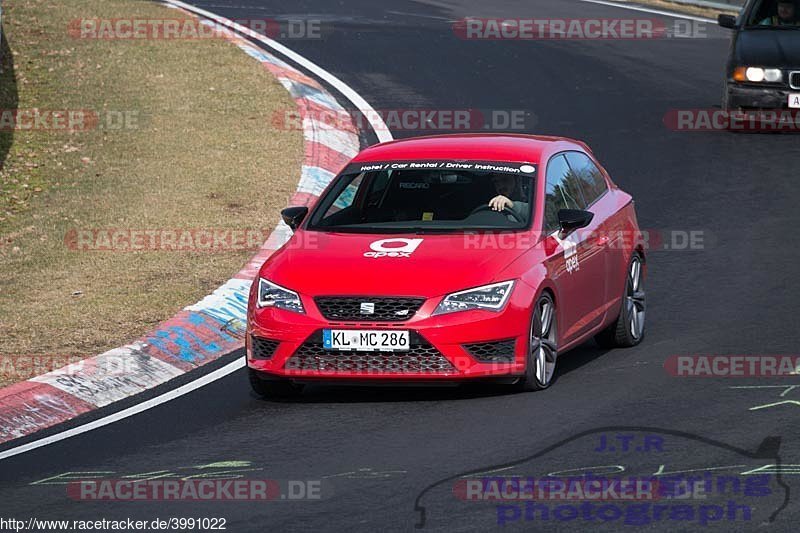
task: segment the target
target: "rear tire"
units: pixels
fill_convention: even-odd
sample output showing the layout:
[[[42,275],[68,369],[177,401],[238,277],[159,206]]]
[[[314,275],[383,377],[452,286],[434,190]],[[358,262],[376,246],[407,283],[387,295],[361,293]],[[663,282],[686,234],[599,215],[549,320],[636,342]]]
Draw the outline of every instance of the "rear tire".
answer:
[[[258,371],[248,368],[248,374],[251,387],[255,393],[264,398],[292,398],[300,396],[304,387],[287,380],[282,380],[264,379]]]
[[[534,306],[529,333],[528,355],[525,373],[514,386],[517,390],[526,392],[544,390],[552,384],[555,375],[557,356],[557,330],[556,307],[552,297],[547,293],[543,293],[539,298]]]
[[[628,267],[625,288],[618,317],[612,324],[595,336],[596,342],[603,348],[630,347],[637,345],[643,340],[645,332],[645,315],[646,305],[643,273],[644,259],[638,252],[633,255]]]

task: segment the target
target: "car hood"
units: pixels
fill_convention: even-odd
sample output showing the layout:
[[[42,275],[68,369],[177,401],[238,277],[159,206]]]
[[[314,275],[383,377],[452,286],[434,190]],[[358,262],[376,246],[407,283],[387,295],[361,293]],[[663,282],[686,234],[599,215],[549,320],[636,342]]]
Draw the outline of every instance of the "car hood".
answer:
[[[307,295],[383,295],[432,297],[501,280],[496,278],[506,267],[530,247],[526,239],[510,238],[514,245],[496,246],[486,243],[493,235],[390,235],[305,232],[301,231],[271,257],[261,268],[260,275],[280,285]],[[411,252],[381,252],[376,250],[408,250],[413,248]],[[391,253],[408,255],[391,257]]]
[[[739,31],[735,49],[735,61],[737,65],[748,66],[781,67],[785,68],[800,67],[800,29],[786,30],[764,29]]]

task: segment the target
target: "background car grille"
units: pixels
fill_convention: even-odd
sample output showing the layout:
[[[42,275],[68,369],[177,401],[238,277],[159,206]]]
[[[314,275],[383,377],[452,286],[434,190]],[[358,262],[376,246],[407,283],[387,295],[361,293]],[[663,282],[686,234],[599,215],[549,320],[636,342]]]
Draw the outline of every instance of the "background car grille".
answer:
[[[324,372],[368,372],[397,374],[452,373],[456,372],[455,367],[435,348],[412,331],[410,350],[401,352],[377,352],[324,350],[320,332],[301,345],[285,365],[286,370],[308,370]]]
[[[794,89],[800,89],[800,71],[797,71],[790,73],[790,87]]]
[[[256,359],[268,359],[272,358],[279,344],[279,341],[253,336],[251,336],[251,349],[252,357]]]
[[[329,320],[352,321],[406,321],[413,317],[425,301],[424,298],[382,297],[316,297],[315,302],[323,316]],[[361,303],[374,304],[374,313],[361,313]]]
[[[514,339],[497,341],[464,345],[463,346],[473,357],[482,362],[513,362],[515,357],[514,353],[515,343]]]

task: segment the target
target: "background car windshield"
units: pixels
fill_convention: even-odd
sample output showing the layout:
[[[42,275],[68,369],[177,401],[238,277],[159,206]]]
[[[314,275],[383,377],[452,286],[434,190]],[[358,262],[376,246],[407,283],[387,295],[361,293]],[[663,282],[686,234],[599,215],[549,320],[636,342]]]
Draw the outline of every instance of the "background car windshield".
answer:
[[[455,231],[475,229],[520,229],[529,226],[533,191],[533,175],[516,175],[510,173],[479,171],[414,169],[410,170],[384,170],[341,175],[335,186],[323,197],[310,222],[309,229],[375,232],[390,231]],[[490,200],[501,194],[511,201],[510,207],[500,212],[492,210],[489,204]]]
[[[800,0],[757,0],[754,4],[749,16],[745,24],[746,27],[758,27],[763,28],[778,27],[782,29],[791,29],[800,28],[800,4]]]

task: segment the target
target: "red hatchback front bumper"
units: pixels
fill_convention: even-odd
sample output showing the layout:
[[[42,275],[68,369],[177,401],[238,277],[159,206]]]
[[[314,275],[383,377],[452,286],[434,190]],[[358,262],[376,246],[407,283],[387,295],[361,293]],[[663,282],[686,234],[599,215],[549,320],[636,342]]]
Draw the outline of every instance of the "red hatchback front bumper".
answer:
[[[251,301],[248,312],[247,361],[249,367],[266,375],[299,380],[402,381],[452,381],[521,375],[525,370],[531,312],[529,306],[535,297],[533,289],[518,281],[505,308],[499,312],[476,310],[430,316],[442,298],[433,298],[425,301],[411,319],[401,322],[332,321],[325,318],[313,298],[301,294],[306,315],[275,308],[258,309]],[[410,335],[410,349],[406,351],[382,352],[325,350],[322,341],[323,329],[408,330]]]

